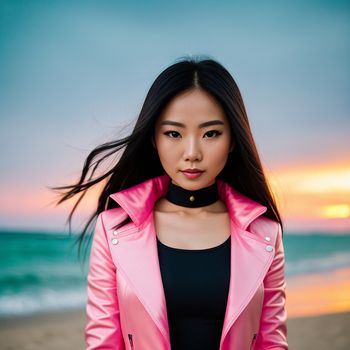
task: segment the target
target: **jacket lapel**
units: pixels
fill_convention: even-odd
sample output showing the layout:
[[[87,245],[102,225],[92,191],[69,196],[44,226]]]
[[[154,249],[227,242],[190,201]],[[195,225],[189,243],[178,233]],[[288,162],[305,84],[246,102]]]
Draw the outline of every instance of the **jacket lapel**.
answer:
[[[119,273],[123,274],[125,279],[129,281],[131,287],[138,298],[152,318],[167,342],[170,342],[166,304],[157,251],[156,238],[152,223],[154,219],[150,217],[144,223],[142,227],[131,229],[124,232],[122,228],[117,236],[120,243],[114,246],[111,244],[112,254]]]
[[[248,304],[262,282],[273,256],[265,251],[266,243],[249,236],[249,231],[243,230],[231,223],[231,265],[229,289],[225,316],[223,326],[220,345],[220,349],[230,328]]]
[[[169,345],[170,341],[166,303],[158,257],[153,211],[153,207],[157,199],[165,195],[169,180],[167,174],[144,182],[131,188],[109,195],[114,200],[123,208],[133,221],[133,229],[119,229],[119,244],[111,246],[114,260],[120,271],[129,282],[138,298],[150,315]],[[253,296],[263,279],[272,259],[273,255],[265,250],[266,242],[247,230],[250,223],[265,212],[267,208],[242,195],[224,182],[219,180],[218,185],[220,198],[225,202],[231,219],[231,268],[228,298],[221,339],[221,345],[230,328]]]

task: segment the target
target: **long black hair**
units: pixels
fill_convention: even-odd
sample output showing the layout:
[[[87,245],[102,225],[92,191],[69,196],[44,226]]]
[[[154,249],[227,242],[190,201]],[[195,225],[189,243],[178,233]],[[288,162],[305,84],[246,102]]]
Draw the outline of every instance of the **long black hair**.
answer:
[[[224,180],[241,193],[267,207],[265,216],[279,222],[283,231],[283,224],[274,198],[265,175],[252,134],[242,96],[236,82],[228,71],[217,61],[207,57],[201,58],[197,56],[181,58],[161,72],[149,89],[132,132],[129,136],[117,140],[104,143],[92,150],[85,161],[80,178],[75,184],[51,188],[55,190],[68,190],[60,194],[61,198],[56,204],[57,205],[81,193],[68,218],[70,233],[72,216],[80,202],[91,187],[99,183],[105,183],[97,201],[96,211],[92,214],[78,238],[79,245],[78,256],[80,256],[81,248],[85,236],[93,222],[102,211],[120,206],[113,201],[108,201],[109,195],[140,183],[151,178],[165,174],[156,150],[152,144],[152,140],[156,121],[162,110],[172,98],[183,91],[195,88],[200,88],[212,95],[222,106],[229,122],[235,146],[233,150],[229,155],[226,165],[217,178]],[[113,161],[110,169],[93,177],[103,162],[113,157]],[[122,226],[132,220],[128,216],[118,227]]]

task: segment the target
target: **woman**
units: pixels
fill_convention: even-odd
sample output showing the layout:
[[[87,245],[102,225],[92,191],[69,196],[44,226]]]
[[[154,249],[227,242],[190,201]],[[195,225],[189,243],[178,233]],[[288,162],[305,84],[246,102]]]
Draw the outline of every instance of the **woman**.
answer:
[[[164,70],[155,80],[146,97],[132,134],[120,140],[101,145],[88,156],[79,183],[61,188],[70,188],[60,202],[88,189],[101,181],[107,180],[98,200],[97,209],[80,237],[80,244],[91,220],[97,217],[91,250],[88,277],[85,336],[87,349],[177,350],[196,349],[242,350],[257,349],[288,349],[285,304],[284,253],[282,238],[283,225],[265,176],[253,138],[242,98],[234,79],[222,65],[211,59],[182,59]],[[95,171],[103,160],[124,148],[119,160],[109,170],[93,179]],[[93,166],[91,176],[86,175]]]

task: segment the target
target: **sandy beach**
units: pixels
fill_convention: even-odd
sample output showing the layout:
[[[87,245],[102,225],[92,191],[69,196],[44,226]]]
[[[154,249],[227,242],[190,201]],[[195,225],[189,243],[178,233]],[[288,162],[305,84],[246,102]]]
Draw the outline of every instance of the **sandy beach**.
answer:
[[[16,319],[0,320],[0,342],[2,350],[45,350],[80,349],[85,349],[84,338],[84,333],[85,315],[84,311],[70,311],[70,312],[21,317]],[[340,313],[307,317],[289,318],[287,323],[288,329],[288,339],[290,350],[309,350],[313,349],[322,350],[346,350],[350,349],[350,312],[344,312]]]

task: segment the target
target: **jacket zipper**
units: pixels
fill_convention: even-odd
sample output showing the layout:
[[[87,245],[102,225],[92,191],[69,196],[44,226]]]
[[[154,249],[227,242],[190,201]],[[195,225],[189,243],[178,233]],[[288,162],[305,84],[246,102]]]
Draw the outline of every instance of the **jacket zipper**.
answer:
[[[133,338],[132,334],[128,334],[128,337],[131,348],[131,350],[134,350],[133,342]]]
[[[253,350],[254,348],[255,343],[257,335],[258,334],[254,333],[251,343],[250,348],[250,350]]]

